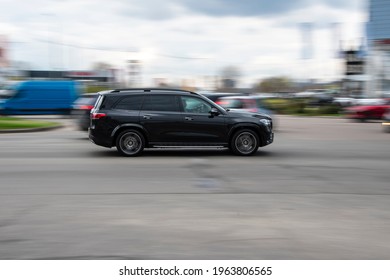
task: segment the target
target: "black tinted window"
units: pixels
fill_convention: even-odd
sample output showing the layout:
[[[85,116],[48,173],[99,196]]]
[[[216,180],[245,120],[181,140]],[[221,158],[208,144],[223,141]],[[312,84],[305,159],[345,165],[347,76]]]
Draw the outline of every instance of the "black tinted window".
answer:
[[[119,99],[119,97],[117,96],[112,96],[106,95],[103,100],[102,105],[101,103],[100,109],[109,109],[113,108],[113,105],[115,105]]]
[[[176,96],[172,95],[146,95],[145,98],[142,109],[146,111],[164,111],[179,112],[180,110],[177,100]]]
[[[130,110],[140,110],[142,104],[143,96],[137,95],[135,96],[128,96],[121,99],[114,107],[115,109]]]

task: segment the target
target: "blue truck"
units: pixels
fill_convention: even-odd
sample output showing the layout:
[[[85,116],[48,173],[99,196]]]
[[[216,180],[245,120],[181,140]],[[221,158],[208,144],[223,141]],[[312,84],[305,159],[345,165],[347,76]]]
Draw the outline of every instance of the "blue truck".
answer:
[[[73,103],[80,95],[80,87],[77,82],[68,80],[59,81],[51,80],[36,80],[30,81],[20,82],[7,87],[0,95],[0,114],[5,115],[25,115],[48,114],[69,114],[71,111]]]

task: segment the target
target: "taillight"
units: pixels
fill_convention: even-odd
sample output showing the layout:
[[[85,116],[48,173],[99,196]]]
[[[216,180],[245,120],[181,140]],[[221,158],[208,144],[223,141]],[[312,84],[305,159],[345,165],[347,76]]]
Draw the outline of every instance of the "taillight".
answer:
[[[106,115],[105,113],[92,113],[91,115],[91,119],[95,120],[100,119],[107,116]]]
[[[92,105],[81,105],[80,104],[79,109],[84,110],[91,110],[95,107]]]

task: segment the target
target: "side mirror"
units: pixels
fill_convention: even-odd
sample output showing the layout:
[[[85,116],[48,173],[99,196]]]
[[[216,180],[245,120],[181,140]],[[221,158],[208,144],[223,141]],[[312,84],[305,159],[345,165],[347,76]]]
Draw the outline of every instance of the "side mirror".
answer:
[[[215,108],[211,108],[210,112],[209,112],[212,117],[217,116],[221,113]]]

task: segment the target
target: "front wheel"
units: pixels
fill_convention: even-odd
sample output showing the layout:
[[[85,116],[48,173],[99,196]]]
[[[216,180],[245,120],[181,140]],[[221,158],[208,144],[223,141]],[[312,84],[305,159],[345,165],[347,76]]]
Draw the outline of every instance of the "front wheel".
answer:
[[[119,153],[124,156],[137,156],[141,154],[145,146],[145,140],[142,134],[139,132],[135,130],[128,130],[121,132],[117,138],[116,143],[116,147]]]
[[[230,144],[230,148],[233,153],[237,155],[246,156],[252,155],[257,152],[259,145],[259,138],[255,132],[249,129],[243,129],[235,133],[231,140]]]

